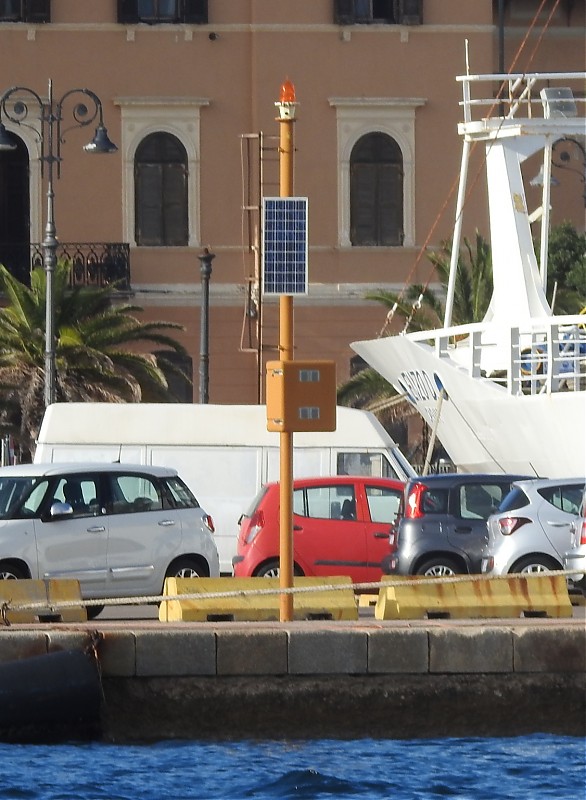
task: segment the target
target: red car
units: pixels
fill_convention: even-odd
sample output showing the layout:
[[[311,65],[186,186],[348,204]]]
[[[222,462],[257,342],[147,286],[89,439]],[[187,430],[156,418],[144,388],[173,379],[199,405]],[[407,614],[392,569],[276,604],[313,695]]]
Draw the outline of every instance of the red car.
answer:
[[[297,479],[293,485],[293,553],[295,575],[326,576],[341,575],[350,576],[354,582],[379,581],[382,575],[381,560],[390,553],[391,525],[395,519],[404,488],[404,483],[396,480],[366,476],[337,476]],[[234,575],[238,577],[262,576],[274,577],[279,575],[279,483],[270,483],[263,486],[248,511],[241,515],[237,554],[233,559]]]

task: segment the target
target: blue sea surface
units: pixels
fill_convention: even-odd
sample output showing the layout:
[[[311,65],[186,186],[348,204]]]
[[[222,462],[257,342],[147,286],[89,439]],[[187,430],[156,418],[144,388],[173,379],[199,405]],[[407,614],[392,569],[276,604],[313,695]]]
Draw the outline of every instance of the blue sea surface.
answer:
[[[175,741],[144,745],[120,745],[97,743],[54,745],[0,745],[0,799],[5,800],[217,800],[318,800],[325,797],[355,800],[575,800],[584,797],[586,782],[586,742],[582,738],[548,735],[536,735],[511,738],[449,738],[429,740],[369,740],[237,741],[223,742]]]

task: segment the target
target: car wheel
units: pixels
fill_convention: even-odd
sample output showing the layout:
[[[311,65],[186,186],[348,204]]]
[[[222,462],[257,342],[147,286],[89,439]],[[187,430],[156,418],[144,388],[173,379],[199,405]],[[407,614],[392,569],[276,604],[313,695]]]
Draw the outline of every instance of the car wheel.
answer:
[[[96,618],[104,609],[104,605],[92,605],[86,607],[88,621]]]
[[[255,577],[278,578],[280,574],[280,566],[279,561],[275,559],[266,563],[259,568],[255,574]],[[294,576],[302,577],[304,573],[297,565],[294,565]]]
[[[561,569],[561,565],[553,559],[546,556],[529,556],[519,560],[510,568],[510,573],[533,574],[537,574]]]
[[[24,580],[29,578],[29,576],[22,568],[6,562],[0,562],[0,580]]]
[[[422,563],[418,568],[415,574],[430,577],[440,577],[453,576],[461,573],[456,564],[451,559],[445,558],[434,558]]]
[[[208,577],[206,571],[202,569],[201,563],[192,558],[185,557],[178,559],[169,566],[164,577],[183,578],[189,578]]]

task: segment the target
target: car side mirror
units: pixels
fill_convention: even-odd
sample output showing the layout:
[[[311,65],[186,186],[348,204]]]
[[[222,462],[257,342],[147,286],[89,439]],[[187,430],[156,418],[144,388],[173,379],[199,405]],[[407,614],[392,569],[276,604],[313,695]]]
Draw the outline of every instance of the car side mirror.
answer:
[[[74,512],[72,507],[69,503],[65,502],[54,502],[51,506],[49,510],[48,516],[48,520],[56,519],[68,516],[72,516]]]

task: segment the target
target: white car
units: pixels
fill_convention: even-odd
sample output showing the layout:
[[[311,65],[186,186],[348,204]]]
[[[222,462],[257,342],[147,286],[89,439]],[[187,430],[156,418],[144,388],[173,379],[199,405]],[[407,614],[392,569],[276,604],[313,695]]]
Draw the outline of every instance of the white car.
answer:
[[[583,478],[568,479],[561,478],[516,481],[500,505],[498,512],[489,517],[487,523],[488,542],[482,554],[481,571],[486,574],[497,575],[520,573],[535,573],[563,568],[564,556],[571,544],[571,527],[578,513],[585,482]]]
[[[166,577],[219,576],[219,558],[213,535],[213,523],[176,471],[166,467],[97,463],[30,464],[0,468],[0,579],[78,579],[83,599],[161,595]],[[88,617],[94,617],[102,610],[102,606],[88,606]]]
[[[571,549],[566,552],[564,556],[564,568],[567,570],[577,569],[581,571],[569,577],[574,585],[586,593],[586,492],[584,492],[581,503],[579,514],[570,527],[572,536]]]

